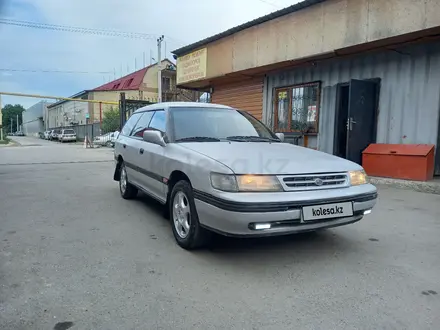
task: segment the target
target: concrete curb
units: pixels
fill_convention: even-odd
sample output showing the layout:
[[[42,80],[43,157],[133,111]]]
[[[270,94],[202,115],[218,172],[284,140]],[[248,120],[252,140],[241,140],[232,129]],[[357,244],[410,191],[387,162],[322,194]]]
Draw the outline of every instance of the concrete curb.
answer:
[[[12,140],[9,140],[11,141],[7,144],[0,144],[0,148],[5,147],[9,147],[20,146],[20,144]]]
[[[18,142],[12,139],[10,139],[10,142],[11,146],[21,146],[21,143]]]
[[[370,177],[370,182],[375,185],[386,185],[395,188],[410,190],[434,194],[440,194],[440,181],[438,180],[426,182],[405,180],[394,179],[386,178],[374,177]]]

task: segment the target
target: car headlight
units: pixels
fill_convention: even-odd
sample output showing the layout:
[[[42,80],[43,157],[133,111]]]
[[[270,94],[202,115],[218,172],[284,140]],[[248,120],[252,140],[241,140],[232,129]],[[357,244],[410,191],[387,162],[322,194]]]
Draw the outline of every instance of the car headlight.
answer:
[[[211,173],[211,184],[213,188],[223,191],[234,192],[274,192],[283,191],[282,187],[277,177],[273,176],[263,175],[231,175],[227,174]]]
[[[349,172],[350,182],[351,185],[354,186],[360,185],[368,183],[368,177],[364,170],[360,170],[356,171],[351,171]]]

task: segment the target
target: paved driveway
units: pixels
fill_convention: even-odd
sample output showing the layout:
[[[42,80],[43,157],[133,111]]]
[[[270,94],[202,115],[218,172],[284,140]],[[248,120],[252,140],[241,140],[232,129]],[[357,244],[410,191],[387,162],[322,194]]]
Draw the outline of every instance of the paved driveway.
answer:
[[[326,329],[438,329],[440,322],[440,196],[380,187],[380,200],[373,214],[356,224],[315,234],[258,240],[239,240],[218,238],[211,249],[190,253],[179,248],[174,242],[169,224],[161,215],[161,208],[146,197],[133,201],[120,199],[116,183],[111,180],[113,167],[109,150],[84,150],[79,146],[50,144],[41,146],[0,148],[0,329],[5,329],[166,329]]]

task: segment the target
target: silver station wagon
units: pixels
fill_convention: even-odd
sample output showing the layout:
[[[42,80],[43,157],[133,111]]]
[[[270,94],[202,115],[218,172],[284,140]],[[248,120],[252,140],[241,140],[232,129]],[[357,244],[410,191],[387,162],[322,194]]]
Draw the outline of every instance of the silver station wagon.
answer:
[[[212,232],[230,236],[253,237],[290,234],[339,226],[357,222],[370,213],[377,200],[377,188],[370,184],[362,167],[357,164],[332,155],[283,142],[284,135],[275,134],[262,123],[247,113],[230,107],[206,103],[174,102],[154,104],[137,110],[127,121],[116,141],[114,150],[115,164],[114,180],[119,181],[120,194],[126,199],[134,198],[140,190],[161,202],[170,218],[175,239],[180,246],[186,249],[194,249],[208,243]]]

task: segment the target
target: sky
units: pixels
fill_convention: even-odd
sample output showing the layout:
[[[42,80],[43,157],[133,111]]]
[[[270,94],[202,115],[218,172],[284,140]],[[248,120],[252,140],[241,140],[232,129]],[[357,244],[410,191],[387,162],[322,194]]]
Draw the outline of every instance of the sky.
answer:
[[[165,36],[162,53],[166,52],[168,58],[172,58],[171,51],[298,2],[297,0],[165,0],[161,1],[133,0],[0,0],[0,19],[5,19],[97,29],[138,32],[152,35],[151,39],[138,39],[56,31],[0,24],[0,92],[12,92],[43,95],[69,96],[86,89],[91,89],[142,67],[144,62],[144,52],[146,65],[150,64],[150,54],[157,60],[157,38],[161,35]],[[32,98],[2,96],[2,106],[9,103],[18,103],[27,108],[41,100]],[[76,73],[42,72],[40,71],[55,71],[73,71]],[[38,72],[24,72],[19,70],[30,70]]]

